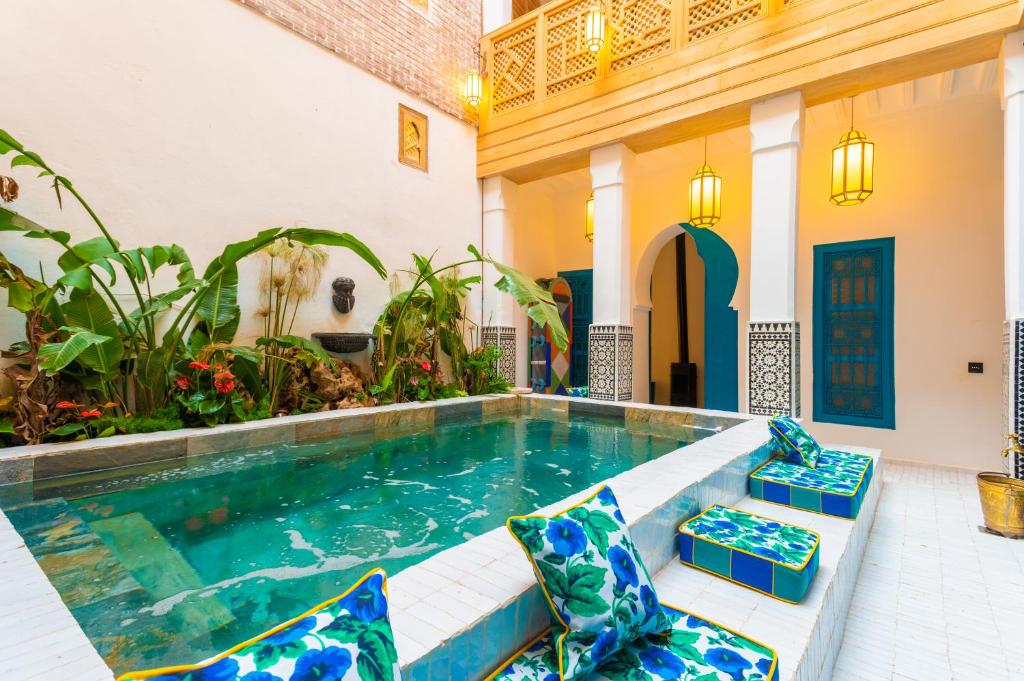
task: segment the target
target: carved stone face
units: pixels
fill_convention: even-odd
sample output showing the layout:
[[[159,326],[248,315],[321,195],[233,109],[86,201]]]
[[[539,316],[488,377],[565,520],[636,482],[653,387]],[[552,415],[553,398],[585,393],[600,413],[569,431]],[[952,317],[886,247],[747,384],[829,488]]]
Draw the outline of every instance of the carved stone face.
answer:
[[[334,292],[332,297],[335,308],[341,313],[345,314],[351,311],[354,306],[354,297],[353,292],[355,287],[355,283],[353,279],[346,277],[338,277],[332,283],[332,288]]]

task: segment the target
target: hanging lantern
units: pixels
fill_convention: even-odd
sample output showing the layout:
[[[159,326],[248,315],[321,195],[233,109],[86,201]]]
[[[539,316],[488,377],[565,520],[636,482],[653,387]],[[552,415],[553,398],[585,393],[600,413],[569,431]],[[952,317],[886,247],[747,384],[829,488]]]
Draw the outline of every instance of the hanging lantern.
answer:
[[[482,99],[482,77],[478,69],[472,69],[469,73],[465,84],[464,99],[468,105],[475,108],[479,105]]]
[[[600,3],[595,3],[587,12],[585,17],[584,32],[584,45],[592,52],[596,52],[600,50],[604,44],[605,34],[605,20],[603,8]]]
[[[831,201],[834,205],[845,206],[860,204],[873,194],[873,172],[874,144],[867,141],[866,135],[851,128],[850,131],[844,135],[832,152]]]
[[[594,236],[594,196],[592,192],[586,202],[585,236],[588,241],[592,243]]]
[[[689,222],[692,226],[700,228],[708,228],[713,226],[721,219],[722,197],[722,178],[716,175],[710,165],[705,162],[696,175],[690,180],[690,194],[689,201],[690,213]]]

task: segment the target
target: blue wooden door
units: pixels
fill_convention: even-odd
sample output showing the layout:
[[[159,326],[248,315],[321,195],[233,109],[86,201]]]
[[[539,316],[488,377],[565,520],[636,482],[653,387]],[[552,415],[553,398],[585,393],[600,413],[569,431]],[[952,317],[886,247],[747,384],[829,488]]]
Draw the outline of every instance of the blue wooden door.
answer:
[[[895,428],[893,343],[894,297],[894,238],[884,238],[815,246],[814,289],[814,417],[815,421],[885,428]]]
[[[589,327],[593,319],[593,303],[592,299],[593,283],[593,269],[558,272],[558,275],[568,282],[572,292],[573,304],[573,337],[571,348],[570,382],[573,387],[588,385],[589,335]]]

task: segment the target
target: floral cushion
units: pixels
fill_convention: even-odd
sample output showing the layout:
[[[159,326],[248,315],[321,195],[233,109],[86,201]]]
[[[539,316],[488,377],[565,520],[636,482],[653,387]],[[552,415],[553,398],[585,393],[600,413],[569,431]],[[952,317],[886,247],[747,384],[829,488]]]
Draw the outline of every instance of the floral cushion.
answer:
[[[670,679],[684,679],[692,681],[778,681],[778,657],[772,649],[726,628],[663,603],[662,607],[674,626],[667,634],[648,634],[626,645],[608,656],[587,679],[594,681],[666,681]],[[488,681],[559,681],[558,661],[551,630],[547,631],[488,677]]]
[[[821,452],[821,448],[817,441],[792,419],[786,416],[775,416],[769,420],[769,430],[782,454],[782,458],[791,463],[803,465],[812,469],[816,467]]]
[[[343,594],[259,636],[202,663],[128,673],[118,677],[119,681],[340,681],[350,680],[400,681],[401,674],[388,615],[386,595],[386,574],[381,570],[373,570]]]
[[[869,486],[873,471],[873,460],[871,456],[835,450],[823,450],[817,468],[811,469],[779,459],[771,460],[751,474],[749,489],[752,497],[775,503],[850,519],[856,518],[860,505]]]
[[[799,602],[805,595],[817,571],[820,535],[810,530],[724,506],[715,505],[681,525],[679,529],[678,542],[681,562],[725,578],[788,602]]]
[[[633,542],[612,490],[606,486],[584,501],[552,517],[524,516],[508,518],[508,528],[527,552],[556,621],[555,646],[561,679],[584,678],[602,661],[631,641],[645,635],[669,630],[672,623],[660,607],[649,575]]]

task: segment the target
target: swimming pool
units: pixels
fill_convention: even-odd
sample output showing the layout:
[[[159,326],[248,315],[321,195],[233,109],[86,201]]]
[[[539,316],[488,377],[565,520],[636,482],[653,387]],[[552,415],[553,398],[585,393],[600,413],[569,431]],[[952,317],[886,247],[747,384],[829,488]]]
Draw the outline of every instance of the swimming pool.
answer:
[[[530,511],[708,435],[714,431],[684,428],[669,437],[625,429],[621,420],[576,416],[558,421],[532,417],[506,417],[447,424],[416,432],[362,433],[322,442],[248,449],[112,479],[91,477],[65,478],[49,492],[36,488],[27,503],[21,485],[0,489],[1,506],[100,653],[115,671],[203,658],[268,628],[339,592],[371,566],[383,566],[391,575],[437,552],[502,525],[507,516]]]

